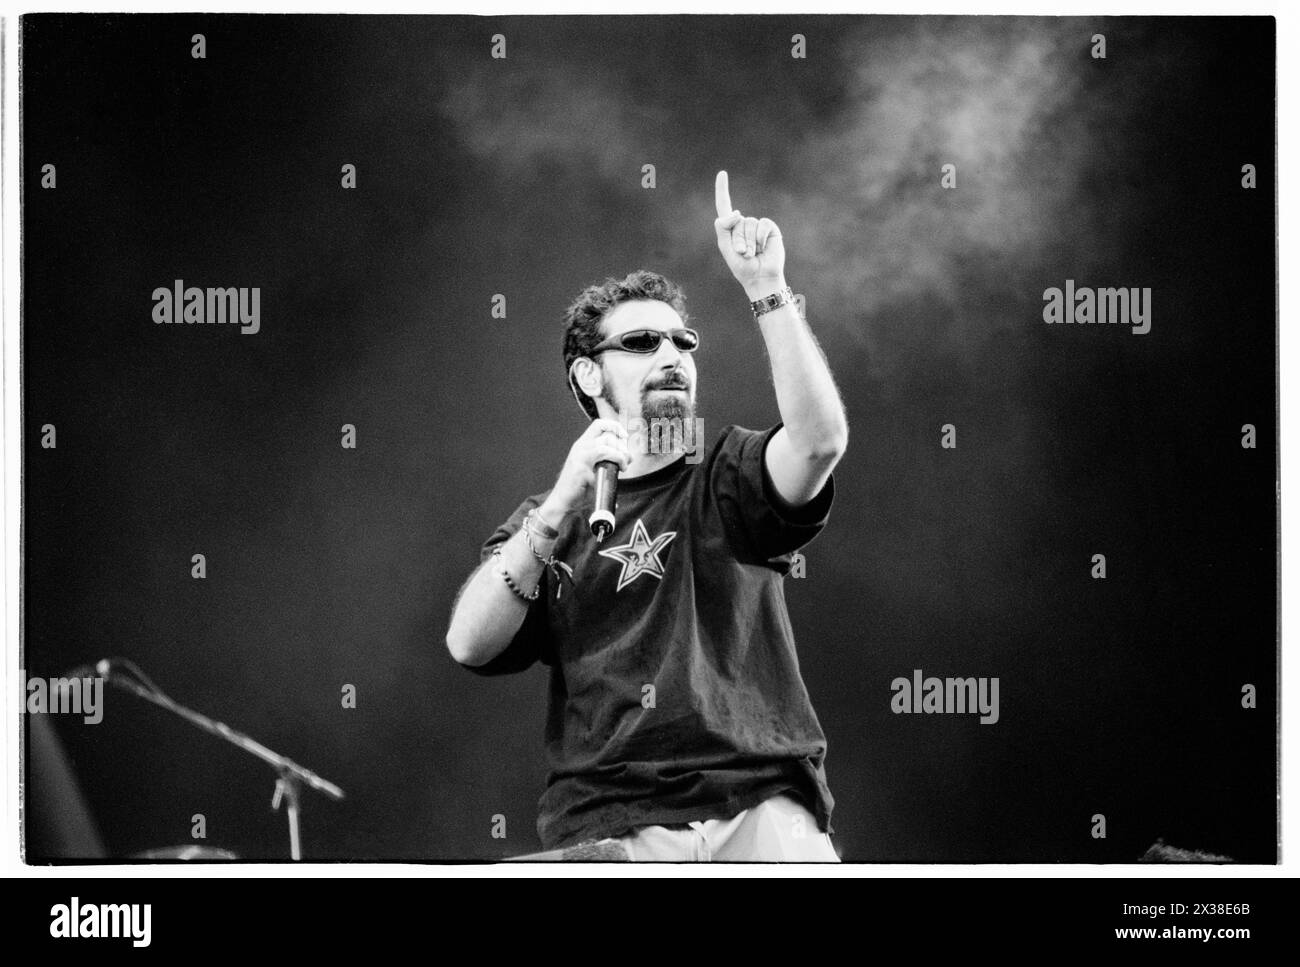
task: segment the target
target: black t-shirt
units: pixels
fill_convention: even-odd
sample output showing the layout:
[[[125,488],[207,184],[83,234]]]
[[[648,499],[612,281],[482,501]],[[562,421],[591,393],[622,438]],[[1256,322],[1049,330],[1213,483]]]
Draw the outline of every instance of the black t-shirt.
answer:
[[[557,599],[554,574],[544,569],[539,593],[511,644],[490,662],[468,669],[484,676],[522,671],[539,660],[552,668],[545,739],[550,767],[547,788],[539,803],[538,833],[548,850],[641,827],[729,817],[783,791],[801,798],[827,833],[833,804],[824,773],[826,741],[802,681],[782,585],[795,553],[823,529],[835,494],[833,476],[810,503],[784,514],[764,465],[763,451],[781,423],[764,432],[728,425],[698,463],[680,459],[652,473],[618,481],[615,532],[600,545],[587,530],[589,507],[565,517],[553,554],[574,569]],[[482,547],[482,560],[517,531],[527,511],[543,503],[549,491],[527,498]]]

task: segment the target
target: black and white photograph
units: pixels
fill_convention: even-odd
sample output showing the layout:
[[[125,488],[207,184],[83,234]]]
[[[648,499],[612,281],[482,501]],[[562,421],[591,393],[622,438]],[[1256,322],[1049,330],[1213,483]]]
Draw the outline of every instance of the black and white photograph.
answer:
[[[1011,865],[1273,867],[1282,862],[1279,395],[1278,22],[1270,15],[1118,16],[1114,15],[759,13],[21,12],[4,23],[17,36],[15,153],[5,157],[19,239],[6,349],[18,378],[4,446],[13,453],[11,728],[19,730],[20,862],[24,867],[369,864],[607,871],[614,864],[778,868]]]

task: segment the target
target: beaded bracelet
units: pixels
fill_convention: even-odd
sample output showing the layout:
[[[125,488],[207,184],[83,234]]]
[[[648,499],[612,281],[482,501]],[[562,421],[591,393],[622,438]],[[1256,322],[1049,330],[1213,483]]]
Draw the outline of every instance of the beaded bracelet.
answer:
[[[501,557],[500,548],[492,550],[492,555],[497,560],[498,572],[503,578],[510,589],[516,596],[527,602],[535,601],[540,593],[540,582],[535,587],[531,595],[525,594],[510,576]]]

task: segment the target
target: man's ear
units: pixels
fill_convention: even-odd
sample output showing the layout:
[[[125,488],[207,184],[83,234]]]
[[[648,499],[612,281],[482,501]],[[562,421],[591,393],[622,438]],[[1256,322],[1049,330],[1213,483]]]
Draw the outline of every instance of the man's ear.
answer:
[[[574,377],[579,387],[585,394],[593,399],[601,394],[603,382],[598,364],[589,357],[580,357],[574,361]]]

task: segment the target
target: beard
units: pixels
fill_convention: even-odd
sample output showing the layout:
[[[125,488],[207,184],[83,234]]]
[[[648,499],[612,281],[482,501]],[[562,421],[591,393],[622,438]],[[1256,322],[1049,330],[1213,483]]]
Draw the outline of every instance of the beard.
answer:
[[[623,405],[607,372],[602,377],[602,396],[619,419],[629,421],[623,424],[629,428],[629,446],[638,452],[644,447],[646,453],[697,453],[702,445],[702,429],[699,425],[698,408],[694,393],[666,393],[651,389],[642,389],[639,400],[640,420],[633,415],[633,407]]]
[[[683,394],[656,394],[656,391],[649,390],[642,393],[641,403],[642,419],[648,422],[658,419],[688,421],[694,418],[694,401]]]
[[[641,419],[647,424],[654,420],[677,420],[683,424],[696,419],[698,408],[694,394],[688,396],[671,393],[658,393],[654,390],[648,389],[642,391],[640,401]],[[606,371],[602,376],[602,395],[616,415],[623,415],[623,406],[619,399],[609,375]]]

